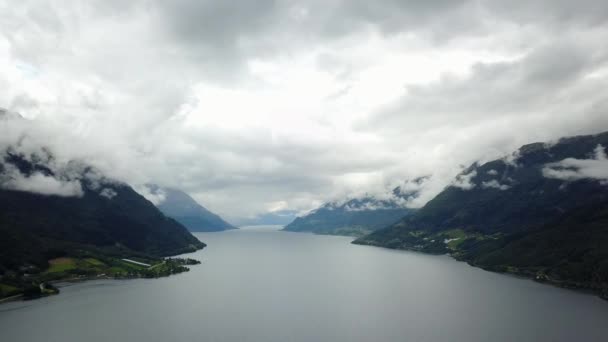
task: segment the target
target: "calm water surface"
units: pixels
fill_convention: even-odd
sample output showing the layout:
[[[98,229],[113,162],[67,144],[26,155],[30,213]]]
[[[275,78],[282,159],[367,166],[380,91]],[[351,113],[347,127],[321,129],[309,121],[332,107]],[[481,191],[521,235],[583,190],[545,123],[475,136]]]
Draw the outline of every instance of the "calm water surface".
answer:
[[[204,264],[192,267],[189,273],[156,280],[96,281],[63,287],[60,295],[35,301],[0,304],[0,341],[93,341],[189,341],[243,341],[264,342],[367,341],[608,341],[608,303],[592,296],[480,270],[444,257],[352,245],[349,238],[280,232],[267,227],[197,235],[210,246],[190,256],[202,260]]]

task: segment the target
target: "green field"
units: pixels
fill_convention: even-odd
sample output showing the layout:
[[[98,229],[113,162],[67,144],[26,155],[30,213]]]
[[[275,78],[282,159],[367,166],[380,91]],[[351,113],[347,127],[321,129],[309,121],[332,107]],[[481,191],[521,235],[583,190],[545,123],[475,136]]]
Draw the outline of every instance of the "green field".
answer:
[[[56,258],[48,260],[49,268],[39,273],[32,273],[26,276],[14,275],[3,278],[0,288],[0,299],[18,294],[23,294],[30,298],[35,298],[46,295],[58,293],[57,289],[52,286],[53,282],[61,280],[91,279],[98,278],[155,278],[188,271],[187,265],[200,263],[199,261],[188,259],[150,259],[138,257],[137,261],[148,263],[151,267],[130,263],[119,258],[87,253],[77,256]],[[39,289],[40,284],[47,289]]]
[[[50,268],[45,272],[50,273],[54,273],[65,272],[76,268],[76,263],[75,259],[71,258],[67,258],[63,257],[64,258],[58,258],[49,260]]]
[[[19,293],[20,291],[18,288],[8,285],[0,283],[0,298],[11,296]]]
[[[84,261],[90,264],[90,265],[102,267],[103,266],[107,266],[103,262],[97,259],[93,258],[85,258]]]

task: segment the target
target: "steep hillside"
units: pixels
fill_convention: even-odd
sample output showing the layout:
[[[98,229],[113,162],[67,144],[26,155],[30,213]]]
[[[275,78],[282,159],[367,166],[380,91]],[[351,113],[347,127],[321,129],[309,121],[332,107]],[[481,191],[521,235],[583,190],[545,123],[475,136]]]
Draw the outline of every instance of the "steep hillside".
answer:
[[[44,150],[30,155],[19,154],[8,148],[0,162],[0,252],[0,280],[17,284],[37,281],[37,275],[49,268],[49,260],[60,257],[79,258],[93,257],[106,258],[111,261],[129,257],[154,261],[161,257],[199,250],[206,245],[189,233],[181,224],[165,216],[151,203],[134,191],[130,186],[104,177],[90,167],[77,163],[70,163],[60,170],[49,168],[55,164],[52,154]]]
[[[608,192],[604,173],[608,168],[604,147],[608,145],[608,132],[592,136],[580,136],[562,139],[554,144],[537,143],[524,146],[512,157],[472,166],[464,172],[447,188],[417,212],[388,227],[356,240],[355,243],[435,253],[450,253],[456,257],[487,269],[521,274],[567,287],[582,287],[604,292],[608,289]]]
[[[196,232],[203,232],[220,231],[230,229],[237,229],[225,221],[219,216],[211,212],[194,200],[191,196],[180,190],[169,188],[163,188],[153,185],[149,186],[151,192],[162,198],[160,202],[157,206],[164,214],[174,219],[183,225],[191,231]]]

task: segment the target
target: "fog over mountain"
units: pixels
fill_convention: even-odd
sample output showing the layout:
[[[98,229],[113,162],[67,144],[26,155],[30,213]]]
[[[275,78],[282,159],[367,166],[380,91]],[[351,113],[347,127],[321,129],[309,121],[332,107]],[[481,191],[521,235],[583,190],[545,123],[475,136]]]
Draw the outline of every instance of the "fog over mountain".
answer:
[[[292,222],[297,216],[299,212],[292,210],[279,210],[260,214],[250,217],[246,217],[239,219],[236,223],[237,225],[242,226],[267,225],[272,225],[283,226],[288,224]]]
[[[482,164],[475,163],[457,177],[454,182],[422,208],[385,228],[358,239],[354,243],[420,251],[438,254],[448,253],[455,258],[489,270],[516,274],[564,287],[589,289],[608,299],[608,252],[606,248],[608,240],[608,179],[605,146],[608,146],[608,131],[601,134],[561,138],[557,143],[531,143],[523,146],[507,158],[499,159]]]
[[[419,208],[449,185],[470,186],[466,178],[453,179],[476,161],[482,163],[506,156],[520,146],[535,141],[556,141],[559,137],[608,131],[608,78],[608,2],[599,0],[565,1],[534,0],[505,2],[496,0],[426,1],[288,1],[156,1],[152,0],[65,2],[26,0],[20,2],[0,0],[0,107],[8,109],[0,121],[0,147],[14,146],[27,156],[43,147],[53,153],[53,177],[14,174],[6,186],[14,190],[80,197],[77,179],[70,177],[69,161],[82,161],[107,176],[132,185],[152,183],[182,190],[231,223],[278,212],[305,213],[326,203],[371,195],[381,198],[411,178],[430,176],[418,195],[402,206]],[[589,159],[566,159],[545,167],[544,176],[565,180],[606,179],[608,167],[603,145]],[[475,185],[502,189],[509,184],[496,180]]]

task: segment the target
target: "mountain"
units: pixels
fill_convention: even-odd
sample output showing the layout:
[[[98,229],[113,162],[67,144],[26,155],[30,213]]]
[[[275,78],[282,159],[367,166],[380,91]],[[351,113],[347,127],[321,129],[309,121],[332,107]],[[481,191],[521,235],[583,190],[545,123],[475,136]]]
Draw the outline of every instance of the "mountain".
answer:
[[[268,225],[286,225],[293,221],[297,216],[297,211],[291,210],[279,210],[277,211],[260,214],[252,218],[243,218],[238,221],[239,226],[245,226]]]
[[[70,162],[63,166],[45,149],[29,154],[20,153],[10,147],[0,153],[0,282],[16,289],[46,280],[87,275],[148,276],[160,275],[160,270],[173,263],[169,261],[162,262],[161,257],[195,251],[206,246],[179,223],[163,214],[151,203],[126,184],[105,177],[92,168],[77,162]],[[126,265],[122,258],[128,258],[163,264],[153,272]],[[53,260],[67,260],[74,266],[71,272],[50,272]],[[176,264],[166,274],[187,270]]]
[[[198,203],[190,196],[184,192],[176,189],[168,188],[162,188],[155,185],[151,185],[147,187],[156,196],[161,198],[161,202],[156,206],[166,215],[173,218],[180,223],[193,232],[202,232],[221,231],[229,229],[237,229],[225,221],[219,216],[206,209]]]
[[[379,200],[372,197],[367,197],[360,199],[352,199],[343,203],[331,202],[325,204],[319,208],[302,217],[298,217],[282,230],[296,232],[310,232],[322,234],[360,236],[384,227],[397,221],[410,213],[412,210],[401,206],[392,200]]]
[[[420,251],[439,254],[450,253],[456,258],[489,270],[513,273],[562,286],[589,289],[608,297],[608,170],[608,162],[604,148],[608,143],[608,132],[602,134],[564,138],[553,144],[536,143],[523,146],[511,157],[473,165],[457,177],[453,183],[418,211],[385,228],[358,239],[354,243]]]

